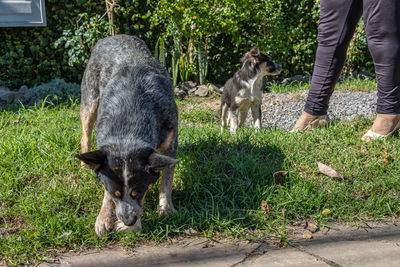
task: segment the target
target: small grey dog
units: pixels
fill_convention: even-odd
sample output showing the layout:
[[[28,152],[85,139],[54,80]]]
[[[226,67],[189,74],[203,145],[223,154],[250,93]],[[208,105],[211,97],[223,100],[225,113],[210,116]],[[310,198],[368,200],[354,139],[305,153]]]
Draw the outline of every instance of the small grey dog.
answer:
[[[84,73],[81,85],[81,104],[80,113],[82,129],[81,149],[83,153],[75,156],[95,171],[98,179],[105,189],[101,210],[96,220],[95,231],[98,236],[102,236],[108,231],[114,230],[119,232],[140,230],[143,203],[147,191],[158,179],[161,170],[163,172],[160,186],[159,201],[159,215],[175,211],[171,198],[174,172],[178,142],[178,121],[177,108],[174,98],[172,81],[168,73],[158,60],[154,58],[144,42],[135,36],[117,35],[100,40],[94,48]],[[91,144],[91,135],[97,118],[97,142],[98,150],[90,152]],[[119,221],[114,223],[115,214]]]
[[[259,47],[253,47],[250,51],[246,53],[241,60],[243,64],[240,70],[235,73],[233,77],[228,80],[225,84],[221,99],[220,113],[222,126],[221,131],[229,124],[231,132],[235,133],[239,127],[243,125],[249,110],[251,108],[255,128],[261,129],[261,113],[263,77],[267,75],[278,75],[281,71],[281,66],[273,62],[270,57],[260,52]]]

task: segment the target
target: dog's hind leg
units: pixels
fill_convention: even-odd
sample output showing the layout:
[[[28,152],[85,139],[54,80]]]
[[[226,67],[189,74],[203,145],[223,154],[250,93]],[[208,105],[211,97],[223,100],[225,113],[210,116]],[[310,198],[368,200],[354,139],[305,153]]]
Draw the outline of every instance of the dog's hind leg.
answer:
[[[227,125],[228,112],[229,108],[227,104],[223,104],[222,108],[221,109],[221,133],[223,130]]]
[[[95,64],[89,61],[84,73],[82,80],[81,87],[81,100],[80,115],[82,130],[81,149],[81,153],[85,153],[90,151],[91,147],[91,136],[97,116],[97,111],[99,103],[99,87],[98,82],[99,78],[99,74]],[[86,165],[82,161],[82,166]]]
[[[81,105],[80,112],[81,123],[82,129],[81,150],[81,153],[85,153],[90,151],[91,147],[91,138],[92,132],[94,128],[95,122],[97,118],[97,112],[99,100],[99,98],[96,98],[91,102],[89,106],[83,105]],[[82,161],[82,165],[84,166],[84,164]]]
[[[246,103],[244,103],[242,107],[240,107],[238,111],[239,115],[239,118],[238,127],[241,127],[244,123],[246,119],[249,109],[249,105]]]
[[[228,117],[230,117],[230,123],[229,121],[230,127],[230,132],[235,133],[236,133],[236,132],[238,128],[238,117],[236,113],[237,112],[235,112],[230,109],[229,112]]]
[[[252,105],[251,108],[253,120],[254,127],[258,129],[260,129],[262,128],[261,115],[262,115],[261,108],[261,104],[256,104],[258,105]]]
[[[104,235],[106,232],[111,231],[114,227],[115,205],[115,204],[110,194],[106,189],[104,192],[104,196],[101,209],[99,214],[96,220],[95,226],[95,230],[96,234],[100,237]]]

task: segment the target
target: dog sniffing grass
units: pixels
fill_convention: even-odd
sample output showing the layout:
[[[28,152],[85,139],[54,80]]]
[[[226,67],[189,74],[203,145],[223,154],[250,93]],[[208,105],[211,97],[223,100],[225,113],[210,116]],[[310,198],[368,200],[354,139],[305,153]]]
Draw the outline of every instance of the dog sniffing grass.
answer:
[[[398,218],[400,210],[400,171],[399,156],[400,137],[394,137],[367,144],[358,140],[370,124],[371,120],[333,124],[329,127],[309,133],[289,134],[285,131],[265,129],[258,132],[248,128],[239,129],[236,135],[225,133],[220,136],[219,112],[200,103],[206,100],[191,99],[178,102],[180,118],[178,157],[180,161],[176,168],[173,191],[173,200],[178,213],[168,217],[159,217],[157,212],[159,185],[155,185],[146,197],[143,232],[125,234],[109,233],[98,239],[93,228],[101,202],[103,188],[99,185],[92,170],[82,169],[74,155],[80,151],[80,139],[79,104],[73,103],[68,106],[37,107],[0,112],[0,262],[15,265],[49,259],[58,252],[115,244],[130,246],[139,241],[154,241],[159,242],[178,235],[184,235],[185,229],[192,228],[209,237],[222,236],[255,240],[268,236],[274,236],[283,240],[287,238],[287,226],[297,221],[312,218],[321,226],[333,221],[356,222],[362,219]],[[331,166],[344,175],[345,181],[335,180],[318,173],[315,161],[319,161]],[[285,189],[274,185],[272,175],[279,170],[289,171],[283,182]],[[268,203],[271,211],[265,215],[260,206],[263,199]],[[329,215],[323,215],[326,208],[333,212]],[[93,139],[93,149],[97,145]]]
[[[81,100],[80,115],[82,128],[81,153],[75,156],[94,170],[98,179],[105,189],[101,209],[95,223],[96,234],[101,237],[108,231],[126,232],[142,230],[141,219],[146,194],[162,174],[159,198],[159,214],[164,215],[175,212],[171,198],[175,165],[177,164],[176,156],[178,144],[178,112],[174,97],[172,81],[167,71],[162,65],[151,53],[144,42],[136,37],[122,34],[105,38],[99,41],[94,48],[83,76],[81,88]],[[96,140],[99,148],[91,152],[91,136],[96,122]],[[115,215],[119,220],[114,223]]]

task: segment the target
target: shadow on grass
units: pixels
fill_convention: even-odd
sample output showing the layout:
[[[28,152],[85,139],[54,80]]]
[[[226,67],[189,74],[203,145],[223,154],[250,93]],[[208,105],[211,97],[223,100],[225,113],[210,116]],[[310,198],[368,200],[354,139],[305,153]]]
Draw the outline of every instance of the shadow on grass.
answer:
[[[254,228],[261,222],[251,213],[261,211],[260,202],[276,190],[276,186],[273,185],[273,173],[282,169],[282,163],[285,157],[281,150],[268,144],[262,134],[254,134],[254,130],[242,132],[235,136],[224,135],[220,136],[214,131],[201,134],[202,128],[190,136],[184,137],[178,151],[179,167],[177,168],[173,193],[173,200],[179,212],[176,216],[161,219],[168,225],[172,224],[171,228],[192,227],[200,231],[209,232],[217,231],[222,233],[230,228],[235,228],[239,231],[245,229]],[[152,193],[153,201],[156,195]]]

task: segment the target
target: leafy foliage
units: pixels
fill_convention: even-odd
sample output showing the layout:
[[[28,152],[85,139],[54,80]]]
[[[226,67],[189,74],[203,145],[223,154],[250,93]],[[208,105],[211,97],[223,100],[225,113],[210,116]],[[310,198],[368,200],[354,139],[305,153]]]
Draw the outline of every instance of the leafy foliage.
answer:
[[[235,0],[208,1],[204,0],[183,0],[179,1],[167,0],[118,1],[119,6],[115,11],[115,26],[118,33],[135,35],[144,40],[152,51],[163,50],[160,59],[173,76],[176,83],[189,79],[222,83],[240,67],[240,57],[253,46],[258,46],[271,55],[274,60],[282,65],[284,71],[280,77],[308,73],[312,71],[317,43],[317,30],[319,15],[319,1],[311,0],[257,0],[253,1]],[[14,88],[24,84],[31,86],[45,82],[60,76],[67,81],[79,82],[82,76],[84,64],[95,41],[105,36],[110,26],[103,20],[98,21],[99,16],[105,14],[105,4],[101,1],[68,0],[64,1],[48,0],[46,6],[48,26],[44,28],[0,28],[0,38],[5,41],[0,43],[0,80],[0,84]],[[359,28],[349,50],[349,60],[345,70],[373,69],[372,60],[367,51],[364,32]],[[163,46],[156,49],[156,42],[163,39]],[[59,44],[55,46],[57,39]]]
[[[5,86],[15,89],[24,84],[30,87],[49,81],[55,78],[62,78],[67,81],[80,82],[83,72],[83,64],[76,64],[70,67],[68,52],[63,46],[56,47],[55,43],[62,35],[65,30],[74,30],[77,26],[76,24],[80,19],[79,15],[84,12],[88,14],[89,22],[91,17],[105,14],[105,5],[103,1],[71,0],[60,1],[54,0],[47,0],[46,5],[47,27],[41,28],[37,27],[33,28],[29,27],[15,28],[0,28],[0,68],[0,86]],[[146,19],[148,8],[146,0],[138,1],[125,1],[120,3],[121,8],[116,11],[116,23],[119,28],[119,32],[134,35],[145,40],[149,45],[154,47],[153,33],[149,28],[149,24]]]
[[[70,66],[76,65],[81,66],[86,64],[90,56],[90,53],[92,49],[99,40],[108,36],[108,32],[115,26],[109,24],[104,17],[100,17],[96,16],[90,18],[87,12],[79,14],[79,19],[78,21],[79,25],[75,31],[73,31],[70,29],[64,30],[63,36],[58,39],[55,43],[55,47],[58,47],[64,44],[64,46],[67,50],[68,56],[68,62]]]

